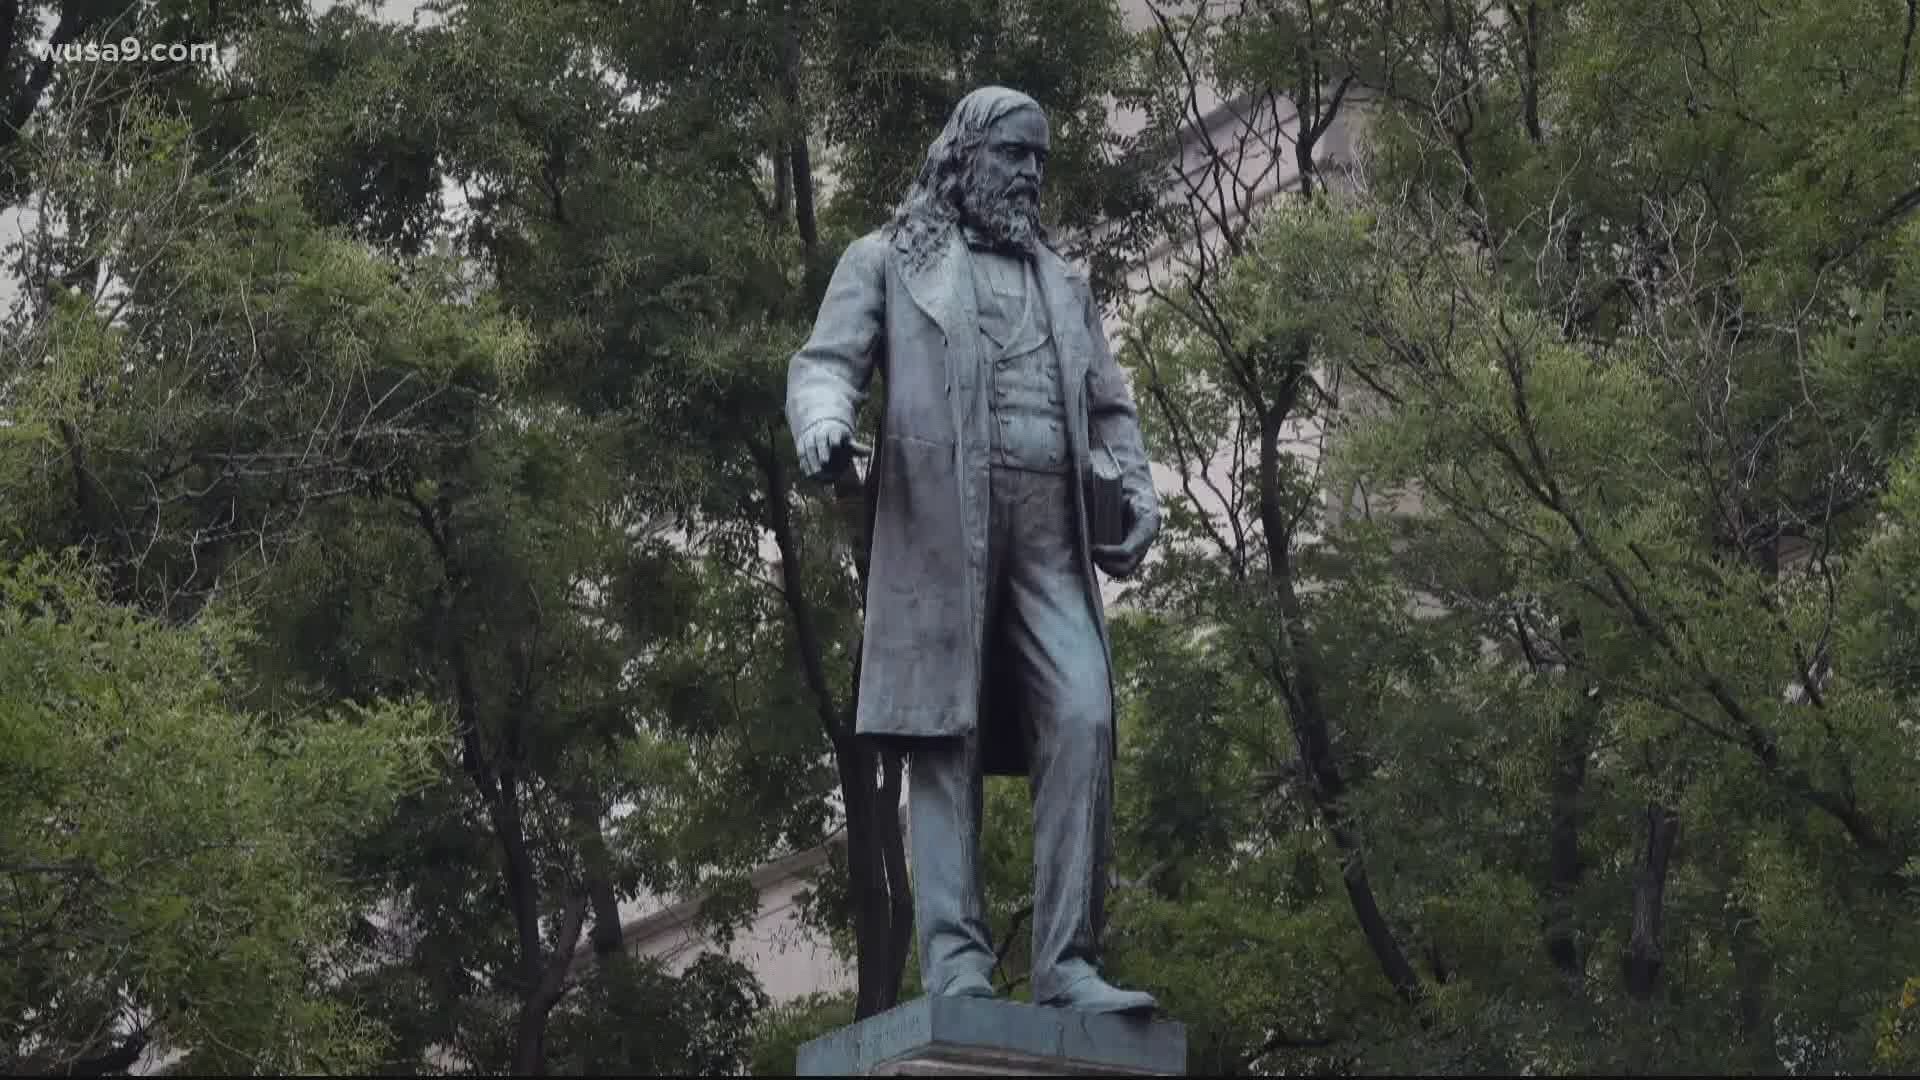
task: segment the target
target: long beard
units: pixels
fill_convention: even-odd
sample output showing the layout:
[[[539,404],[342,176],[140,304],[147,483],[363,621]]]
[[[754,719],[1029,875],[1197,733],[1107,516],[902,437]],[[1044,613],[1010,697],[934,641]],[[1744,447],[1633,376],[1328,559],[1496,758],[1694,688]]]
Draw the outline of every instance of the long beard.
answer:
[[[997,244],[1028,249],[1036,246],[1041,237],[1037,198],[1026,195],[1011,195],[1004,191],[990,192],[971,178],[963,187],[961,208],[966,222]]]

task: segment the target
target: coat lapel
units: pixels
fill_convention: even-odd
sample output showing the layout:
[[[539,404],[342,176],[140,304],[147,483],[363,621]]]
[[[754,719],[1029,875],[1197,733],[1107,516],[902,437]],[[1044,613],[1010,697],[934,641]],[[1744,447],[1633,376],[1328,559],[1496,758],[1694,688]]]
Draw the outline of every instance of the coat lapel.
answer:
[[[896,259],[902,283],[913,302],[941,331],[946,396],[954,429],[953,471],[969,584],[966,594],[974,647],[972,668],[977,692],[979,672],[983,669],[985,640],[986,538],[985,492],[978,489],[979,471],[969,467],[971,462],[987,460],[984,440],[975,437],[973,401],[982,391],[975,381],[977,309],[964,241],[957,226],[950,223],[928,241],[935,245],[917,260],[912,253],[911,229],[900,229],[895,235]]]
[[[901,279],[914,304],[940,328],[944,341],[946,390],[953,401],[956,432],[964,445],[971,430],[968,392],[974,390],[974,354],[971,348],[978,320],[964,238],[957,224],[945,224],[922,259],[911,257],[912,229],[899,229],[894,239]],[[1076,459],[1085,460],[1089,436],[1085,428],[1086,385],[1093,347],[1085,319],[1085,277],[1045,244],[1038,245],[1035,264],[1061,368],[1062,387]]]
[[[942,331],[950,343],[964,329],[970,329],[974,319],[973,289],[960,230],[953,224],[943,225],[935,249],[921,260],[900,259],[901,278],[914,302]],[[1070,383],[1083,379],[1090,363],[1081,290],[1085,288],[1085,277],[1043,243],[1037,249],[1036,264],[1052,331],[1060,348],[1064,374]],[[902,229],[895,235],[894,246],[905,257],[911,244],[910,230]]]
[[[896,233],[894,246],[900,254],[899,263],[901,278],[911,299],[940,329],[948,345],[948,383],[951,388],[957,373],[953,369],[955,350],[950,347],[954,339],[966,340],[961,334],[963,327],[972,321],[973,294],[963,250],[964,243],[956,226],[949,224],[941,227],[938,238],[930,241],[936,246],[917,261],[911,254],[912,229],[903,228]]]

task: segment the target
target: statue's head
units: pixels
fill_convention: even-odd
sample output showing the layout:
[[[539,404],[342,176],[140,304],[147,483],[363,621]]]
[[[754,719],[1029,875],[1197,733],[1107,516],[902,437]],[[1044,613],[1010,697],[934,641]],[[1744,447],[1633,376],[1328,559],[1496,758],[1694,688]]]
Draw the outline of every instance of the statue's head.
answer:
[[[957,104],[940,136],[933,142],[916,179],[894,215],[894,225],[941,224],[959,219],[1001,243],[1030,246],[1046,237],[1038,215],[1049,145],[1049,129],[1041,108],[1031,97],[1005,87],[989,86],[973,90]]]

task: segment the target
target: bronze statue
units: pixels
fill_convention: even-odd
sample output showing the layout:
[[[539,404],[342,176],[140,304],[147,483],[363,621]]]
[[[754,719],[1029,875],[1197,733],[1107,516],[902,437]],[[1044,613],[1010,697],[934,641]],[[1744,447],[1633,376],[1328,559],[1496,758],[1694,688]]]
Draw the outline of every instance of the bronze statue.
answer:
[[[1051,249],[1037,214],[1049,149],[1048,123],[1034,99],[1003,87],[984,87],[961,100],[890,223],[850,245],[832,276],[809,341],[790,360],[787,413],[804,473],[830,480],[856,451],[854,417],[876,368],[884,374],[884,402],[872,471],[875,503],[857,731],[909,750],[911,860],[924,987],[929,994],[992,996],[993,958],[978,873],[983,774],[1028,775],[1036,815],[1032,990],[1035,1002],[1099,1012],[1152,1012],[1152,996],[1108,985],[1097,968],[1110,851],[1114,722],[1110,649],[1094,567],[1119,578],[1136,571],[1158,531],[1159,513],[1135,408],[1085,278]],[[1099,464],[1118,472],[1119,536],[1088,537],[1090,478]]]

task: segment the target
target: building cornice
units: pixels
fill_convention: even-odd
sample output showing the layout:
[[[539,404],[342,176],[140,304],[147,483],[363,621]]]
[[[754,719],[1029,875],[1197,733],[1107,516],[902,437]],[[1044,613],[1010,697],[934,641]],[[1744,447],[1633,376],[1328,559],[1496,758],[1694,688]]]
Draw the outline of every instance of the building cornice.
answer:
[[[846,846],[844,828],[819,844],[772,861],[758,868],[747,877],[757,894],[763,894],[771,887],[802,876],[826,862],[833,848]],[[637,942],[651,939],[692,922],[707,899],[707,894],[702,892],[689,899],[622,923],[622,943],[629,949]],[[583,941],[576,949],[576,957],[583,958],[591,954],[591,942]]]

